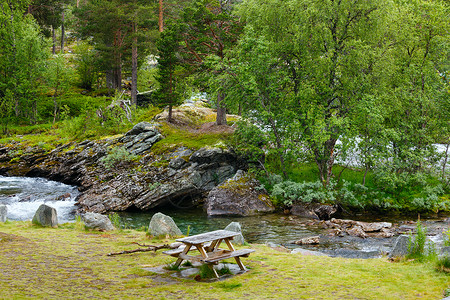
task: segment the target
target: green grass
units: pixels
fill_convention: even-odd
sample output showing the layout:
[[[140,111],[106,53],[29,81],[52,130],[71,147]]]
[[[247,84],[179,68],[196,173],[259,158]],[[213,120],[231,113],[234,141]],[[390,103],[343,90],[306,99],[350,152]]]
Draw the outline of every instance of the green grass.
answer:
[[[142,267],[155,267],[173,263],[175,259],[160,253],[146,252],[107,257],[106,253],[135,249],[133,242],[157,244],[168,244],[171,240],[149,240],[143,232],[128,230],[121,232],[99,233],[80,230],[76,223],[61,226],[57,229],[37,227],[28,222],[7,222],[0,225],[0,299],[134,299],[175,299],[191,297],[197,299],[388,299],[441,299],[445,290],[450,286],[450,276],[435,270],[435,265],[431,264],[404,261],[393,264],[386,259],[353,260],[349,259],[308,256],[278,252],[263,245],[249,245],[257,251],[243,261],[250,271],[224,280],[208,283],[201,283],[191,280],[173,278],[168,275],[159,275],[143,270]]]
[[[225,141],[229,136],[229,134],[223,133],[201,133],[191,132],[187,130],[177,128],[171,125],[164,122],[161,128],[162,133],[165,138],[157,143],[152,147],[152,151],[156,154],[162,154],[168,151],[172,151],[180,147],[186,147],[192,149],[198,149],[206,146],[217,147],[225,147]]]

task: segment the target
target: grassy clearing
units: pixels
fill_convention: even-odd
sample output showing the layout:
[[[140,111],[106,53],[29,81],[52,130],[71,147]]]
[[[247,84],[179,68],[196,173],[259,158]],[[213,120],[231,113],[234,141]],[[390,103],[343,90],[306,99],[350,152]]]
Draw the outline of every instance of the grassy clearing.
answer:
[[[165,240],[148,240],[144,232],[130,231],[107,233],[86,232],[76,223],[63,225],[56,229],[36,227],[29,222],[7,222],[0,225],[0,299],[24,299],[31,298],[54,299],[87,299],[91,298],[128,299],[174,299],[191,297],[197,299],[386,299],[438,299],[443,296],[443,292],[450,284],[450,276],[435,271],[432,265],[409,262],[391,263],[384,259],[358,260],[308,256],[278,252],[262,245],[250,245],[257,251],[243,261],[251,270],[247,273],[224,280],[211,283],[197,282],[192,280],[178,279],[165,275],[158,275],[142,270],[141,267],[163,266],[173,262],[173,258],[159,253],[147,252],[108,257],[106,253],[134,249],[132,242],[152,244],[161,244],[169,242]]]

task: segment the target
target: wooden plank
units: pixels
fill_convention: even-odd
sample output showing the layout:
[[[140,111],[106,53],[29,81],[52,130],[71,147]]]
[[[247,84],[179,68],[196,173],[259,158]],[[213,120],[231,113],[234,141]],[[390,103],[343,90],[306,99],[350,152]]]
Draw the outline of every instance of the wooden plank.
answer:
[[[188,255],[186,254],[180,253],[178,257],[184,260],[186,260],[192,262],[202,262],[203,257],[199,255],[195,256]]]
[[[243,250],[238,250],[226,253],[222,255],[211,257],[202,260],[206,263],[212,263],[220,261],[225,259],[232,258],[247,257],[248,255],[256,250],[250,249],[241,249]],[[239,259],[238,265],[241,267],[242,263],[241,264]],[[239,264],[240,262],[240,266]]]
[[[228,238],[229,239],[240,234],[240,233],[224,230],[218,230],[210,232],[187,237],[178,239],[176,241],[195,245],[197,244],[201,244],[206,242],[211,241]]]

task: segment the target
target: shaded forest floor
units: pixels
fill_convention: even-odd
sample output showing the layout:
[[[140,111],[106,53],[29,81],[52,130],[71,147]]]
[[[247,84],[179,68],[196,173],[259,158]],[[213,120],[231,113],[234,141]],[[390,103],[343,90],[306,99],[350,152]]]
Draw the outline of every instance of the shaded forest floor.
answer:
[[[243,261],[250,270],[243,274],[212,282],[198,282],[192,279],[179,279],[168,274],[160,275],[143,270],[145,268],[166,265],[173,262],[173,258],[162,254],[160,250],[156,252],[145,252],[114,256],[107,256],[108,253],[136,249],[134,242],[149,244],[165,244],[173,240],[152,240],[143,232],[129,230],[101,233],[85,231],[81,223],[64,224],[57,229],[36,227],[29,222],[8,222],[0,224],[0,299],[25,299],[29,298],[54,299],[177,299],[190,297],[194,299],[396,299],[440,299],[450,284],[450,277],[434,270],[433,265],[407,261],[393,263],[385,259],[360,260],[299,255],[274,250],[264,245],[249,245],[257,251]]]

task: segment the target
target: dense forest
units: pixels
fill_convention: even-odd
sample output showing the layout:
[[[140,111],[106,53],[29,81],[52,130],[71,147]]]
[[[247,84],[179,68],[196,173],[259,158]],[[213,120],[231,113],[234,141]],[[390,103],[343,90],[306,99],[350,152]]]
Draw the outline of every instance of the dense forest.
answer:
[[[36,143],[48,150],[51,136],[58,141],[93,139],[125,132],[136,121],[149,119],[163,108],[168,110],[167,124],[176,124],[172,109],[201,92],[216,111],[215,123],[219,126],[233,125],[235,132],[226,137],[226,145],[252,162],[252,171],[266,187],[275,203],[282,207],[300,201],[338,204],[343,210],[410,211],[433,212],[450,211],[450,175],[447,167],[450,144],[450,3],[444,0],[184,0],[142,1],[138,0],[0,0],[0,103],[1,143],[7,143],[19,135],[36,134]],[[148,95],[150,104],[144,107],[137,106],[139,93]],[[236,120],[227,120],[227,114],[240,115]]]

